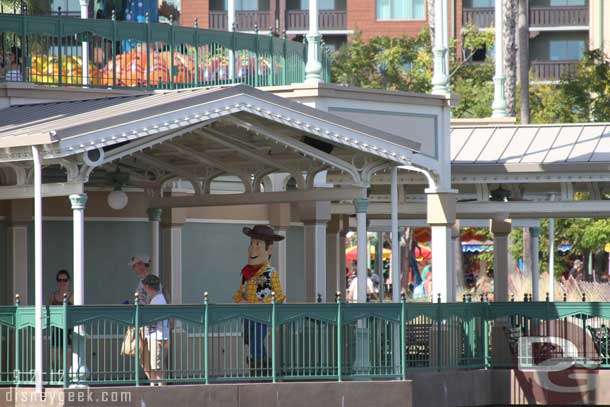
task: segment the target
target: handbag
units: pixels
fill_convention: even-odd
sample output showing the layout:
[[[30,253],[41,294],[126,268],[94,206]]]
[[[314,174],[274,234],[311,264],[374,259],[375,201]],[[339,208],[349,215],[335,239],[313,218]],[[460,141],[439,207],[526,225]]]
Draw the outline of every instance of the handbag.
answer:
[[[143,330],[141,328],[138,336],[134,327],[130,327],[126,330],[121,349],[121,355],[132,356],[136,356],[136,340],[139,340],[139,346],[140,354],[146,350],[146,344],[144,340]]]

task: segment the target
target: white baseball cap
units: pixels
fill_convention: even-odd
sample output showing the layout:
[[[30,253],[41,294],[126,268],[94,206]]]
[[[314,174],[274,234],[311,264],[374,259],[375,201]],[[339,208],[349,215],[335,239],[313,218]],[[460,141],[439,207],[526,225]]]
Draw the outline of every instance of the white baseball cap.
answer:
[[[150,260],[149,256],[145,255],[135,255],[137,256],[133,256],[128,264],[131,268],[134,265],[139,263],[150,264]]]

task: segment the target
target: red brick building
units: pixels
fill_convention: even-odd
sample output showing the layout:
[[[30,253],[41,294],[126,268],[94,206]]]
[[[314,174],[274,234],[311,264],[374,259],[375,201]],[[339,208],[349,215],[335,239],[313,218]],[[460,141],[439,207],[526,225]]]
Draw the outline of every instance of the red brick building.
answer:
[[[530,47],[532,72],[537,80],[552,81],[573,71],[584,50],[588,49],[592,32],[590,23],[599,12],[599,0],[529,0]],[[318,0],[319,10],[319,26],[325,42],[337,48],[356,32],[360,32],[365,40],[380,35],[395,37],[404,35],[413,36],[419,33],[428,22],[426,2],[431,0]],[[288,36],[297,40],[303,37],[308,29],[308,12],[309,0],[235,0],[237,29],[241,31],[254,31],[256,26],[262,31],[268,32],[270,28],[278,32],[286,32]],[[483,30],[493,26],[495,0],[448,0],[449,36],[460,39],[464,25],[471,24]],[[227,0],[181,0],[180,25],[192,25],[196,17],[201,28],[227,30]]]

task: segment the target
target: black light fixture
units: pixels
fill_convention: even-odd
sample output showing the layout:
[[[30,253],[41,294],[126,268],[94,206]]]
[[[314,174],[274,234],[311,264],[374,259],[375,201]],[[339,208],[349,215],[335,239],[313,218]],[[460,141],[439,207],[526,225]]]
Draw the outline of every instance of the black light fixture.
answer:
[[[331,144],[321,140],[308,136],[304,136],[302,140],[304,143],[321,151],[330,155],[333,150],[334,146]]]
[[[501,202],[508,202],[510,199],[511,193],[509,190],[503,189],[501,184],[500,184],[497,189],[493,190],[490,191],[489,198],[490,201]]]

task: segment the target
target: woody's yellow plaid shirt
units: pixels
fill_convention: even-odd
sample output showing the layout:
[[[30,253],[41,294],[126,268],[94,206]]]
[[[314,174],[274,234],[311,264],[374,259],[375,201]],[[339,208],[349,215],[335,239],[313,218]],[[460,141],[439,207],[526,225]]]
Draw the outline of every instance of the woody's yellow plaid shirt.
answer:
[[[254,276],[244,282],[242,278],[239,288],[233,296],[233,301],[239,304],[244,299],[249,303],[271,303],[272,297],[271,293],[275,292],[276,303],[282,303],[286,298],[281,286],[278,274],[269,263],[264,263]]]

